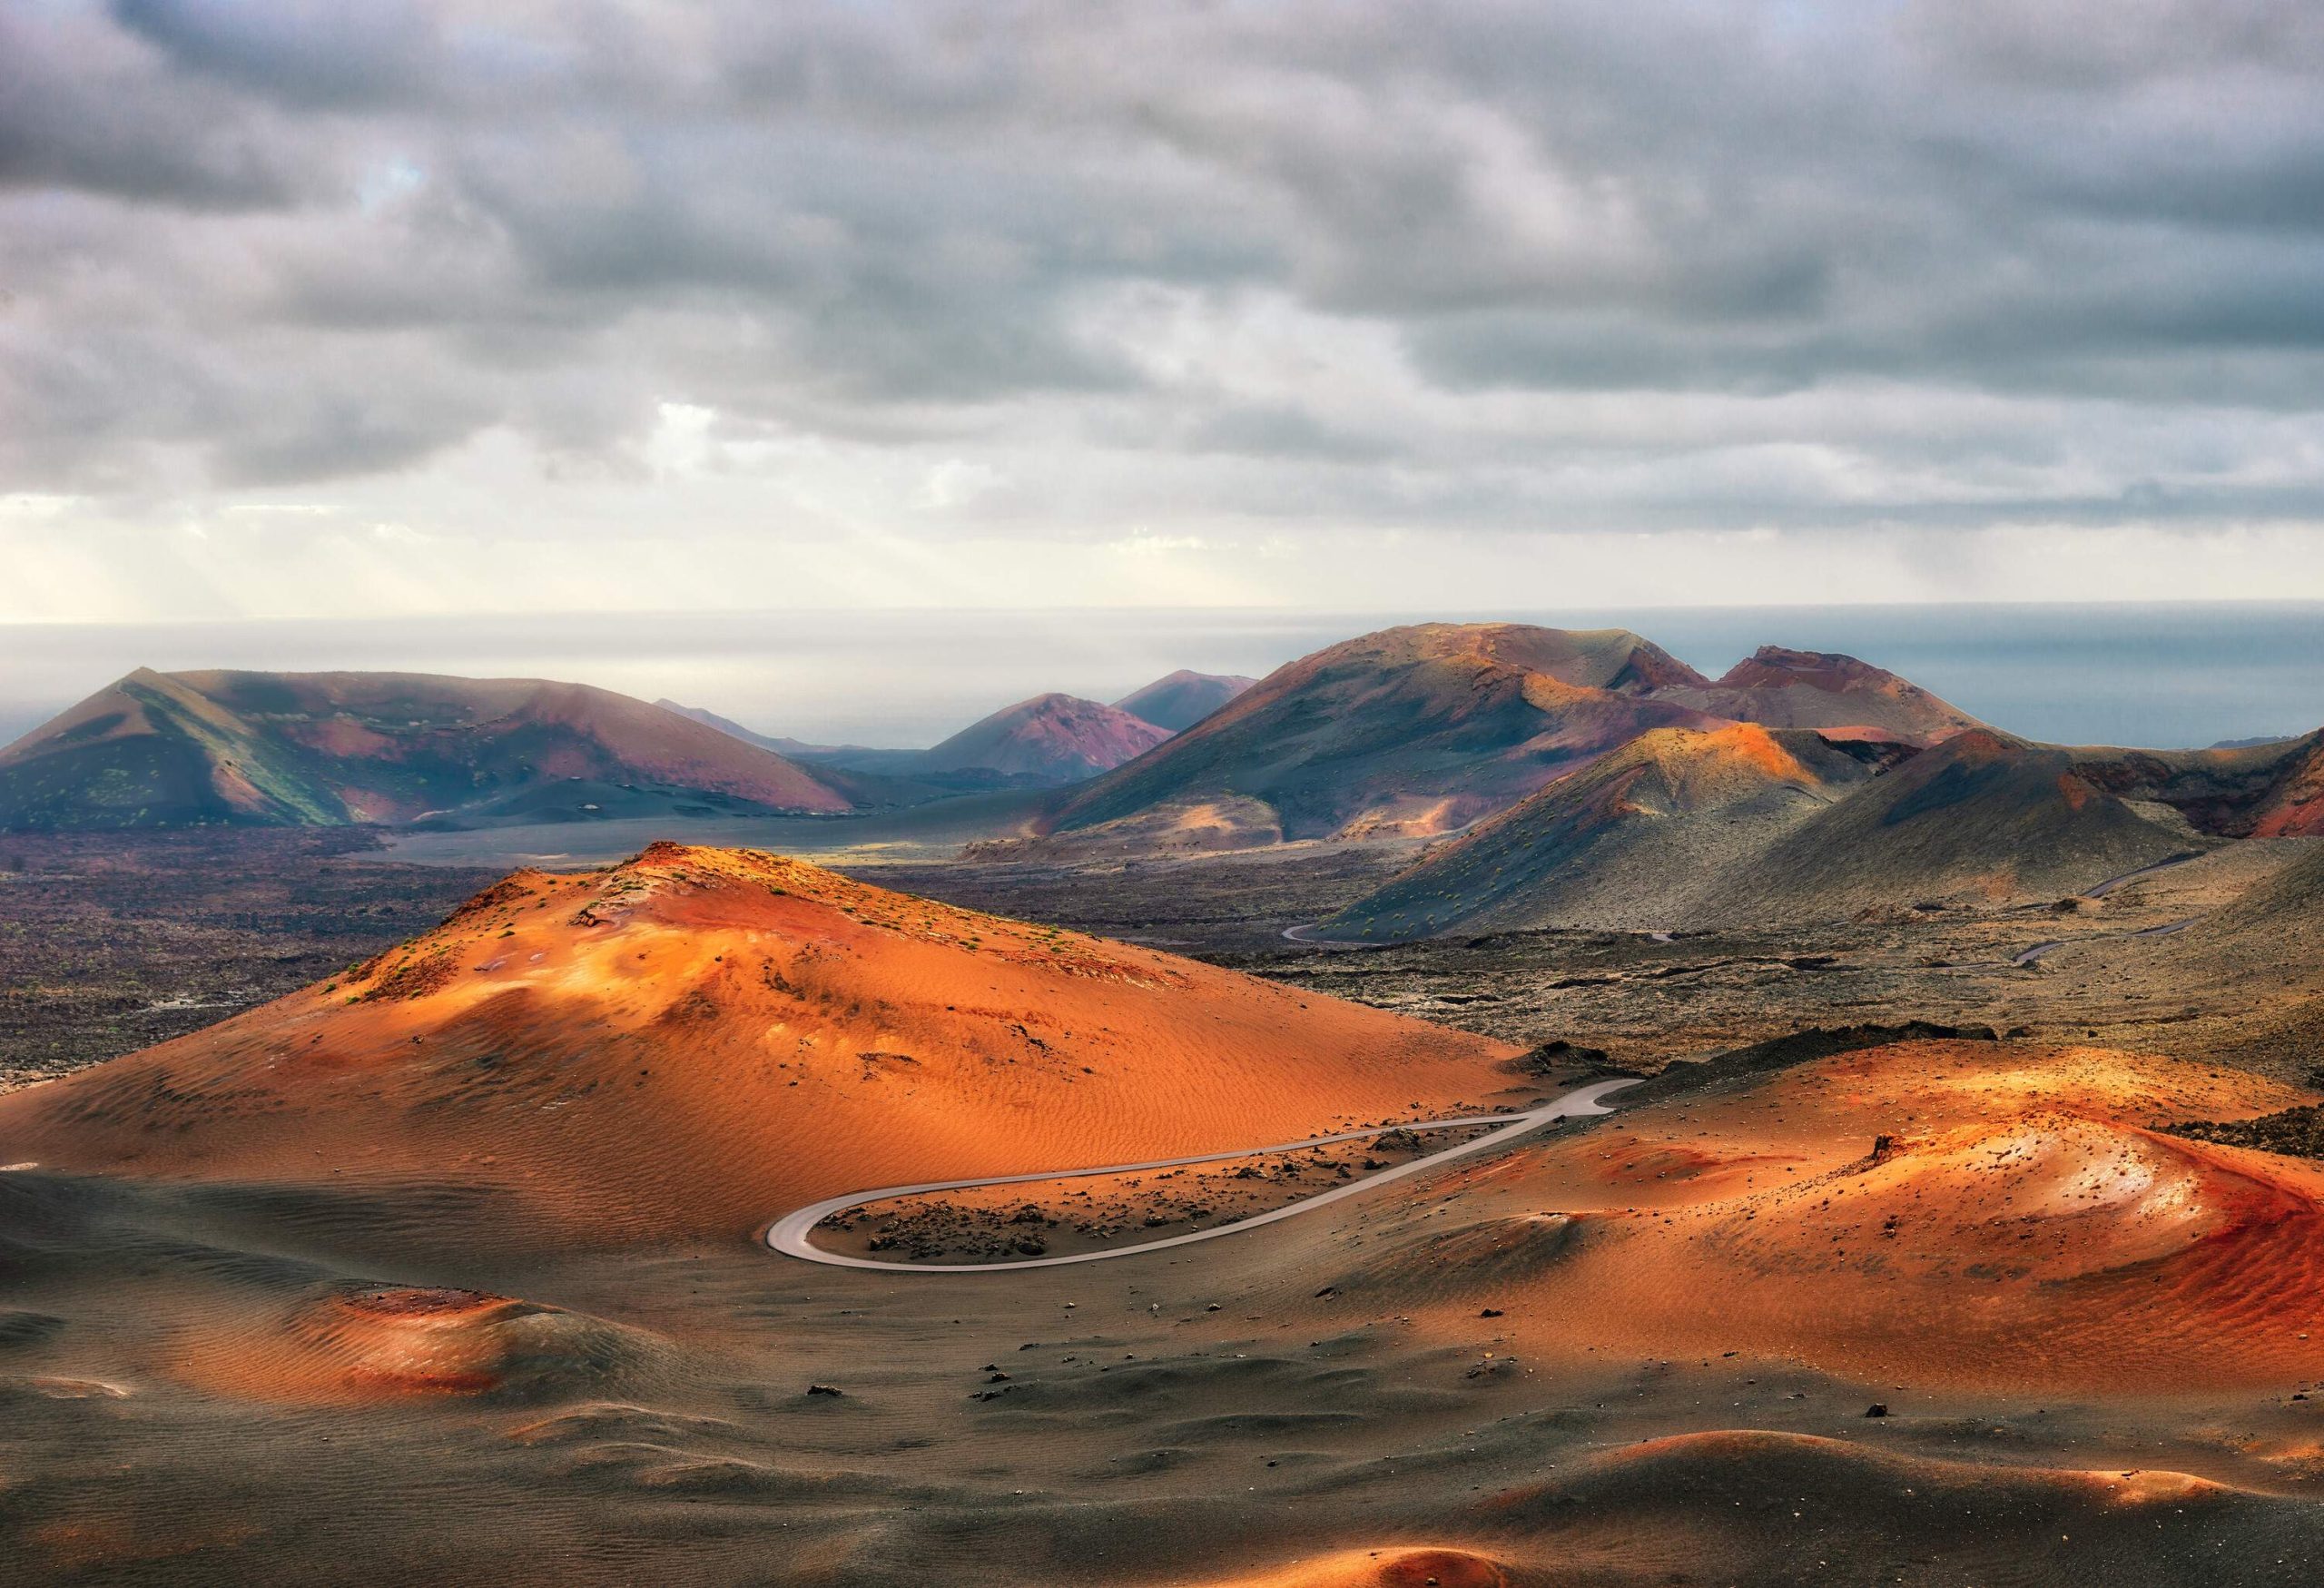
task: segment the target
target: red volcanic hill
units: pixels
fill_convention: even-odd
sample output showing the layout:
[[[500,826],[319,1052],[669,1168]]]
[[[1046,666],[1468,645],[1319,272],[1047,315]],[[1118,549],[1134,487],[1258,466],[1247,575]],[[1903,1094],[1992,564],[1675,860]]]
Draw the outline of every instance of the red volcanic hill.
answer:
[[[1598,1130],[1547,1142],[1534,1154],[1456,1171],[1456,1179],[1364,1207],[1361,1291],[1371,1307],[1410,1314],[1419,1329],[1468,1330],[1481,1304],[1503,1310],[1516,1352],[1645,1351],[1675,1356],[1730,1352],[1912,1385],[1947,1380],[2000,1389],[2172,1391],[2308,1383],[2324,1367],[2324,1331],[2310,1328],[2324,1282],[2324,1168],[2311,1161],[2181,1138],[2164,1128],[2178,1119],[2238,1119],[2309,1100],[2312,1094],[2244,1072],[2151,1055],[1992,1042],[1913,1042],[1851,1053],[1630,1105]]]
[[[0,752],[0,828],[126,828],[219,824],[294,825],[437,821],[453,824],[712,810],[842,812],[855,803],[840,784],[709,726],[618,694],[576,684],[375,673],[154,672],[139,669]]]
[[[475,1233],[480,1242],[734,1237],[812,1198],[885,1184],[1136,1160],[1287,1140],[1344,1123],[1443,1114],[1488,1100],[1508,1046],[1157,952],[898,895],[772,854],[657,845],[623,865],[577,876],[521,872],[472,900],[441,927],[347,974],[208,1030],[0,1100],[0,1159],[67,1172],[363,1188],[454,1183],[503,1193],[513,1225]]]
[[[1078,782],[1118,766],[1170,737],[1170,732],[1116,706],[1051,692],[1023,701],[987,716],[913,758],[919,770],[940,773],[982,770],[1039,784],[1059,784]]]
[[[1712,715],[1780,728],[1810,728],[1838,735],[1885,737],[1923,745],[1960,732],[1985,726],[1975,718],[1896,675],[1850,656],[1765,646],[1709,686],[1677,685],[1660,691],[1662,698],[1686,703]]]
[[[1257,680],[1241,676],[1207,675],[1182,668],[1114,702],[1115,706],[1142,720],[1173,733],[1183,731],[1251,687]]]
[[[1715,729],[1652,729],[1431,853],[1420,863],[1322,924],[1322,935],[1341,940],[1393,942],[1448,930],[1506,930],[1566,924],[1653,929],[1701,921],[1728,885],[1724,873],[1871,777],[1876,766],[1808,733],[1773,734],[1755,725],[1737,724]]]
[[[1652,697],[1658,686],[1707,681],[1648,641],[1626,630],[1573,632],[1510,625],[1428,625],[1386,630],[1344,643],[1285,666],[1161,747],[1076,792],[1053,818],[1057,829],[1076,832],[1174,808],[1248,800],[1267,807],[1288,839],[1350,833],[1446,831],[1505,807],[1556,776],[1655,726],[1712,725],[1704,713]]]

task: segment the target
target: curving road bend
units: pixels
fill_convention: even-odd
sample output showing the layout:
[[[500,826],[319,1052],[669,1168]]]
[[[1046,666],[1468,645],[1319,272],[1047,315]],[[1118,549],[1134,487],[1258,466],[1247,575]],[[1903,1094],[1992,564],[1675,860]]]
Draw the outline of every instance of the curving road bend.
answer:
[[[1400,945],[1403,940],[1389,942],[1348,942],[1310,936],[1323,924],[1319,922],[1295,924],[1283,929],[1281,935],[1283,939],[1307,947],[1339,952],[1372,950]]]
[[[2178,853],[2164,859],[2106,879],[2084,891],[2083,897],[2102,898],[2127,883],[2204,857],[2201,852]]]
[[[2178,854],[2109,878],[2083,892],[2082,897],[2098,899],[2132,882],[2203,857],[2201,851]],[[2028,966],[2071,942],[2099,941],[2098,937],[2072,940],[2044,940],[2017,952],[2008,962],[2016,967]],[[2201,917],[2198,916],[2122,934],[2135,938],[2172,935],[2196,923]]]
[[[1537,1109],[1516,1114],[1473,1116],[1418,1123],[1381,1125],[1287,1142],[1148,1161],[888,1187],[843,1194],[808,1205],[782,1217],[768,1228],[763,1239],[773,1251],[831,1266],[897,1272],[952,1273],[1008,1271],[1068,1265],[1143,1254],[1219,1238],[1272,1223],[1502,1144],[1558,1119],[1611,1114],[1600,1099],[1638,1081],[1622,1079],[1594,1082],[1568,1092]],[[1444,1150],[1332,1189],[1294,1203],[1225,1225],[1119,1248],[1009,1261],[967,1264],[924,1264],[862,1258],[817,1248],[809,1240],[810,1232],[828,1217],[856,1207],[902,1196],[1010,1184],[1153,1170],[1309,1148],[1372,1137],[1400,1129],[1415,1133],[1482,1125],[1501,1127]]]

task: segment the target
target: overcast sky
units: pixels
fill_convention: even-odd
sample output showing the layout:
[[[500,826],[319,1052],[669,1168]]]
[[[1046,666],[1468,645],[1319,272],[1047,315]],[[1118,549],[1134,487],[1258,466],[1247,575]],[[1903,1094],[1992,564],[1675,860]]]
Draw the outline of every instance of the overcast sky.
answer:
[[[1287,604],[1335,609],[1938,598],[2324,597],[2324,10],[2310,0],[1858,0],[1853,4],[537,4],[510,0],[0,0],[0,620],[802,607]]]

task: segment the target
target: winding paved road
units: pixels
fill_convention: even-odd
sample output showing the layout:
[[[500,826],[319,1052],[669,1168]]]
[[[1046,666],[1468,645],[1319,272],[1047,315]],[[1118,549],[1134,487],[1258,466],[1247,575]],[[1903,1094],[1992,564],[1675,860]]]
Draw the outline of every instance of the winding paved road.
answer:
[[[2083,897],[2101,898],[2132,881],[2204,857],[2201,851],[2178,854],[2106,879],[2085,891]]]
[[[2201,917],[2196,916],[2122,934],[2105,934],[2072,940],[2044,940],[2017,952],[2008,962],[2016,968],[2030,965],[2068,943],[2098,941],[2105,937],[2119,935],[2138,938],[2175,934],[2196,923]],[[2100,899],[2125,883],[2204,856],[2199,852],[2179,854],[2107,879],[2084,891],[2083,897]]]
[[[763,1239],[773,1250],[805,1260],[847,1267],[901,1272],[955,1273],[1003,1271],[1077,1264],[1157,1251],[1240,1232],[1300,1214],[1386,1183],[1492,1148],[1561,1118],[1610,1114],[1600,1099],[1638,1081],[1625,1079],[1592,1082],[1526,1112],[1376,1126],[1287,1142],[1148,1161],[890,1187],[848,1193],[812,1203],[783,1216],[769,1227]],[[1310,1148],[1382,1135],[1396,1129],[1422,1132],[1483,1125],[1500,1127],[1447,1149],[1326,1190],[1299,1201],[1227,1224],[1133,1246],[1060,1256],[974,1264],[922,1264],[858,1257],[821,1249],[809,1241],[811,1230],[832,1215],[862,1205],[903,1196],[991,1186],[1153,1170]]]

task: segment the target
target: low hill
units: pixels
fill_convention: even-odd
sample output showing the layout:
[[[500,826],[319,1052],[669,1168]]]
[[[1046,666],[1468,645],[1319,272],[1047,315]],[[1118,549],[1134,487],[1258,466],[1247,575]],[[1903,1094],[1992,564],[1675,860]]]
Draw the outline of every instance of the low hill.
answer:
[[[1658,692],[1659,697],[1689,705],[1711,715],[1781,728],[1811,728],[1835,735],[1893,738],[1921,745],[1984,725],[1960,709],[1890,672],[1846,656],[1765,646],[1709,686],[1672,685]]]
[[[988,771],[1036,784],[1062,784],[1078,782],[1118,766],[1167,739],[1171,732],[1116,707],[1056,692],[1025,700],[990,715],[915,757],[915,769],[933,773]]]
[[[486,680],[384,673],[154,672],[140,668],[0,752],[0,829],[147,828],[220,824],[280,825],[583,820],[600,815],[765,811],[832,813],[857,803],[847,791],[784,758],[644,702],[586,686],[527,679]]]
[[[818,745],[762,735],[714,713],[664,700],[663,706],[812,766],[881,779],[901,790],[920,783],[927,794],[1001,786],[1057,786],[1079,782],[1132,758],[1176,731],[1124,708],[1051,692],[1004,707],[926,750]],[[1177,679],[1203,680],[1204,676],[1183,672],[1148,687],[1157,690]],[[1198,688],[1185,697],[1191,702],[1201,695]]]
[[[1077,791],[1054,817],[1056,828],[1075,832],[1169,808],[1247,798],[1271,809],[1288,839],[1364,833],[1449,831],[1512,804],[1547,782],[1652,727],[1712,725],[1704,713],[1650,697],[1659,686],[1708,682],[1647,640],[1626,630],[1564,631],[1511,625],[1432,624],[1368,634],[1285,666],[1166,745]]]
[[[1554,1350],[1718,1361],[1722,1355],[1924,1387],[1948,1382],[1999,1393],[2185,1392],[2193,1386],[2309,1384],[2324,1366],[2324,1334],[2309,1327],[2324,1273],[2324,1171],[2312,1163],[2164,1134],[2172,1121],[2240,1120],[2314,1101],[2315,1092],[2213,1064],[2094,1048],[2004,1042],[1911,1041],[1837,1055],[1625,1107],[1600,1130],[1550,1139],[1509,1163],[1457,1169],[1423,1191],[1397,1186],[1357,1206],[1346,1268],[1299,1272],[1303,1288],[1330,1281],[1374,1312],[1402,1316],[1418,1340],[1470,1340],[1482,1307],[1507,1314],[1493,1343],[1529,1363]]]
[[[1319,925],[1316,935],[1343,941],[1398,941],[1452,929],[1483,931],[1566,925],[1655,929],[1694,922],[1727,884],[1723,874],[1872,776],[1878,759],[1847,753],[1811,733],[1773,734],[1753,724],[1718,728],[1651,730],[1433,852],[1390,883]]]
[[[1114,702],[1115,706],[1142,720],[1174,733],[1183,731],[1252,686],[1257,680],[1241,676],[1207,675],[1182,668]]]
[[[1723,894],[1728,911],[1752,919],[1837,915],[1949,899],[1993,901],[2071,895],[2112,875],[2160,862],[2190,847],[2184,826],[2153,819],[2078,774],[2072,753],[1978,730],[1959,734],[1922,753],[1785,833],[1732,875]]]
[[[801,760],[859,751],[869,753],[864,746],[819,745],[790,738],[760,734],[730,718],[701,707],[691,706],[664,696],[654,703],[656,706],[709,725],[733,737],[788,757]]]
[[[989,793],[1014,786],[1039,785],[1042,780],[1016,777],[988,767],[967,765],[941,768],[931,765],[928,751],[847,745],[825,745],[760,734],[724,715],[665,698],[655,704],[743,741],[772,751],[810,769],[815,776],[867,805],[911,806],[962,794]]]
[[[478,1246],[746,1236],[755,1226],[816,1198],[867,1186],[1137,1160],[1294,1139],[1344,1124],[1461,1112],[1504,1086],[1511,1047],[1165,954],[901,896],[767,853],[657,845],[622,865],[575,876],[521,872],[472,900],[439,928],[325,983],[177,1041],[0,1099],[0,1162],[201,1181],[322,1183],[350,1197],[455,1183],[502,1209],[463,1237]]]
[[[2324,839],[2303,838],[2280,847],[2292,851],[2288,860],[2221,907],[2194,921],[2168,948],[2180,958],[2207,966],[2214,975],[2260,976],[2284,989],[2313,983],[2319,979],[2319,950],[2324,950]]]

